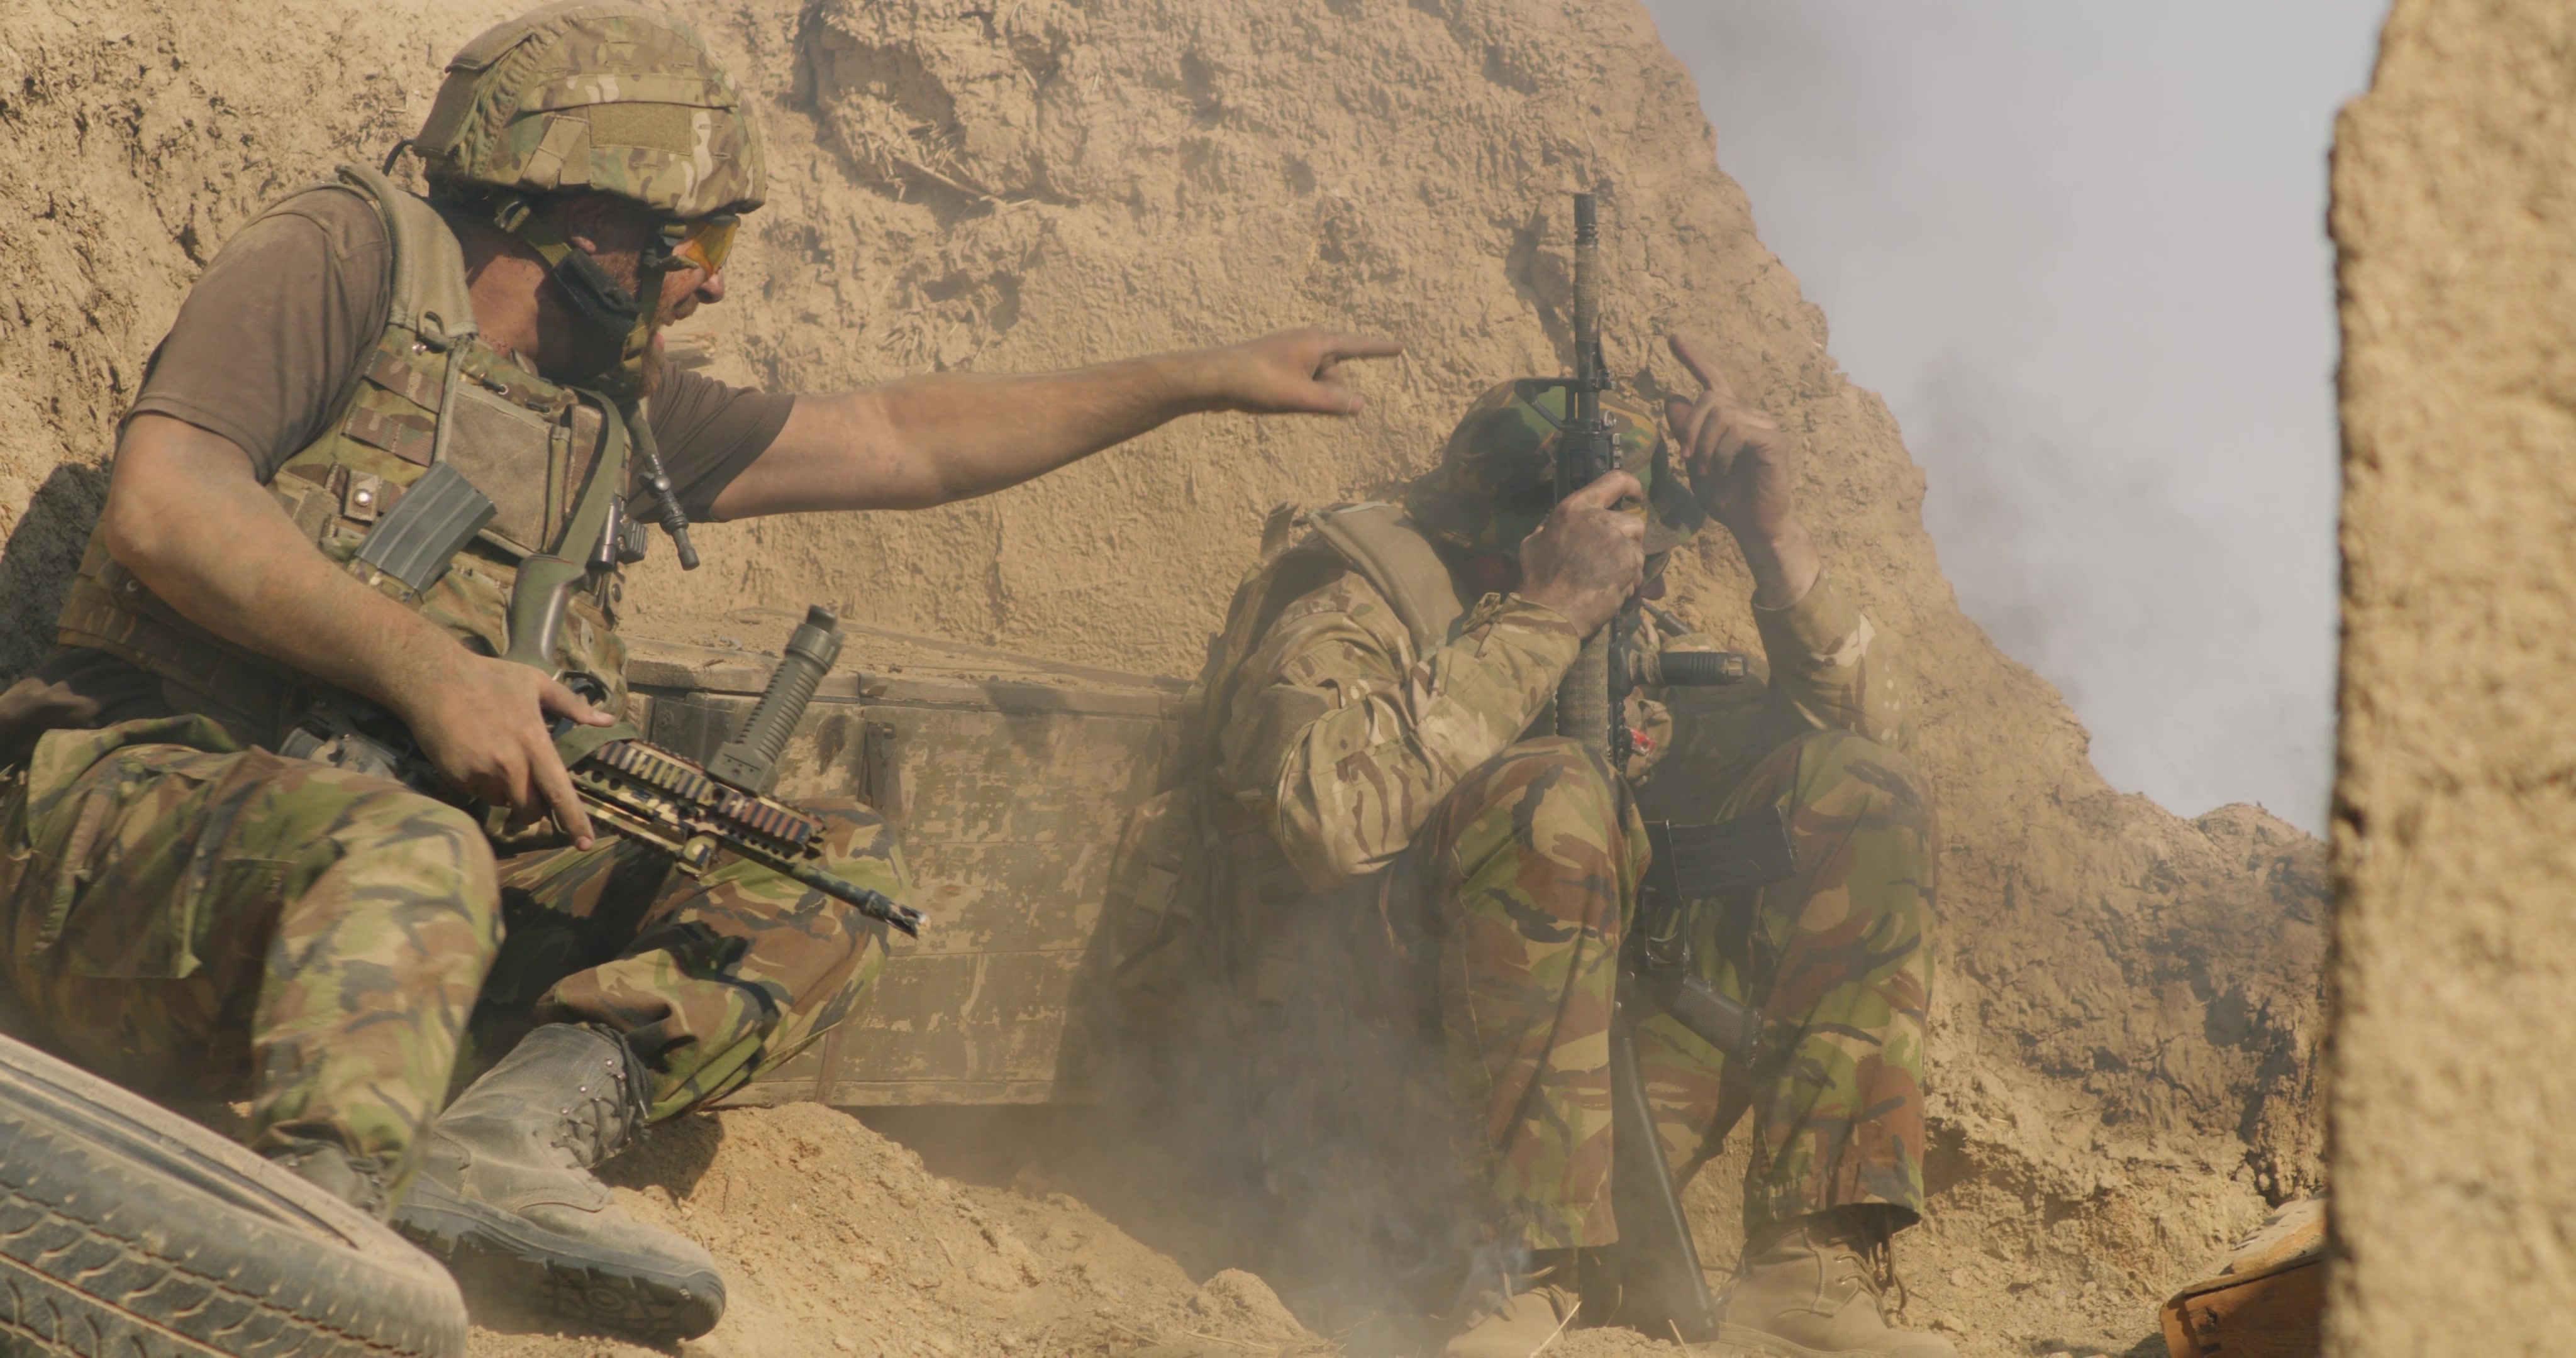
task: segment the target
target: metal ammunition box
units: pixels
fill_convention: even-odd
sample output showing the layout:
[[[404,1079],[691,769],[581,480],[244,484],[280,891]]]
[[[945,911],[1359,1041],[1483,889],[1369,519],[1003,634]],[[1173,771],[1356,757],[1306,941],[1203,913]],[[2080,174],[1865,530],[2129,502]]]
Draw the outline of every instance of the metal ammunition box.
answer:
[[[848,624],[840,663],[819,688],[782,760],[776,795],[788,801],[833,795],[861,799],[895,822],[913,884],[909,901],[930,915],[918,941],[896,935],[882,980],[864,1013],[732,1100],[762,1105],[815,1099],[841,1106],[1024,1103],[1080,1099],[1066,1038],[1100,919],[1113,854],[1131,810],[1162,786],[1184,687],[1179,681],[1100,670]],[[649,739],[702,761],[735,732],[760,692],[798,613],[749,609],[720,620],[631,624],[629,679]]]

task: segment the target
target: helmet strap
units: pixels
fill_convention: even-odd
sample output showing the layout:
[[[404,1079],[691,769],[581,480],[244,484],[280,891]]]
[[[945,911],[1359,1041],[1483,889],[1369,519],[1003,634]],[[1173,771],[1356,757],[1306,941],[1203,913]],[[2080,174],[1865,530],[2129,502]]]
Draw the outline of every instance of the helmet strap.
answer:
[[[663,273],[657,269],[642,270],[642,296],[623,287],[588,253],[567,241],[523,199],[514,195],[504,199],[494,214],[495,225],[526,243],[546,261],[551,279],[564,297],[577,322],[597,349],[618,348],[617,364],[576,384],[593,386],[608,396],[640,395],[653,320],[659,308]]]

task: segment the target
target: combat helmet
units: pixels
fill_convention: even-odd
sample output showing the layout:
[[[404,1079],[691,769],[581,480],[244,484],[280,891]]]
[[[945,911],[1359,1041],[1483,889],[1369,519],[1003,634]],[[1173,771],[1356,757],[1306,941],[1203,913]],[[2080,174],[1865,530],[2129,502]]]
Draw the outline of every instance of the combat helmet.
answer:
[[[737,87],[691,27],[666,13],[626,0],[565,0],[488,29],[451,58],[431,113],[412,143],[432,183],[540,193],[586,189],[630,198],[670,218],[687,220],[752,211],[765,199],[765,167],[754,114]]]
[[[1512,554],[1553,508],[1556,464],[1570,394],[1563,384],[1534,379],[1517,379],[1496,384],[1478,398],[1450,435],[1438,466],[1408,486],[1402,496],[1414,522],[1440,541],[1469,550]],[[1669,551],[1692,537],[1706,518],[1696,499],[1674,472],[1656,412],[1636,397],[1614,389],[1600,393],[1599,405],[1615,431],[1618,463],[1646,488],[1648,525],[1645,549],[1650,555]]]
[[[766,172],[757,124],[738,87],[691,27],[670,15],[630,0],[564,0],[486,30],[452,58],[428,119],[406,146],[420,157],[433,190],[481,208],[543,256],[583,324],[619,348],[620,360],[587,384],[629,398],[639,389],[664,271],[684,263],[715,272],[723,262],[740,215],[762,205]],[[617,195],[645,206],[663,219],[662,241],[642,271],[640,296],[615,282],[585,253],[570,246],[532,208],[537,196],[584,191]]]

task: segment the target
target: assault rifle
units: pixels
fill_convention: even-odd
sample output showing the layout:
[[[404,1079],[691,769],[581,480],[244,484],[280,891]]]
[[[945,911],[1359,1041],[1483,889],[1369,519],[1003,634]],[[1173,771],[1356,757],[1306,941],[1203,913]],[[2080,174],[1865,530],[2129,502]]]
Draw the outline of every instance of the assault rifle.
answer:
[[[705,766],[632,736],[609,739],[566,765],[587,812],[597,824],[667,855],[680,871],[694,877],[708,870],[721,849],[782,874],[916,937],[924,916],[881,893],[835,876],[819,866],[825,822],[767,795],[775,784],[778,758],[841,647],[834,612],[816,604],[791,636],[760,699],[734,740],[720,748]],[[558,741],[603,731],[614,735],[620,728],[565,727]]]
[[[1651,1334],[1668,1328],[1688,1343],[1716,1337],[1717,1313],[1646,1096],[1636,1045],[1636,1025],[1648,1008],[1664,1013],[1727,1056],[1727,1090],[1746,1087],[1745,1068],[1760,1057],[1762,1016],[1710,986],[1695,970],[1691,906],[1707,899],[1741,904],[1741,892],[1787,877],[1796,869],[1782,813],[1775,809],[1710,825],[1648,824],[1652,861],[1623,950],[1610,1036],[1614,1152],[1612,1192],[1621,1241],[1607,1253],[1601,1287],[1615,1294],[1607,1315]],[[1622,774],[1636,748],[1625,714],[1626,698],[1639,685],[1708,685],[1741,682],[1750,672],[1746,656],[1730,653],[1652,653],[1631,645],[1642,622],[1636,602],[1587,639],[1556,693],[1557,732],[1603,755]],[[1543,384],[1568,391],[1567,418],[1557,422],[1554,498],[1560,501],[1618,468],[1617,433],[1600,407],[1600,393],[1613,387],[1599,336],[1599,231],[1595,195],[1574,196],[1573,376]],[[1739,1099],[1722,1099],[1716,1142],[1741,1112]]]
[[[586,812],[598,826],[664,854],[683,875],[702,876],[725,851],[822,892],[910,936],[917,936],[924,916],[879,892],[836,876],[821,866],[825,822],[768,795],[776,780],[778,759],[841,646],[836,617],[830,610],[816,605],[791,636],[765,690],[737,736],[704,765],[646,741],[630,724],[587,728],[562,719],[554,725],[557,746]],[[352,698],[317,703],[278,751],[393,779],[453,804],[457,797],[399,720]],[[524,560],[509,610],[511,644],[503,658],[558,674],[551,657],[569,591],[587,573],[563,558],[536,556]],[[593,701],[605,690],[588,674],[558,676]],[[485,807],[486,829],[500,832],[506,809]]]

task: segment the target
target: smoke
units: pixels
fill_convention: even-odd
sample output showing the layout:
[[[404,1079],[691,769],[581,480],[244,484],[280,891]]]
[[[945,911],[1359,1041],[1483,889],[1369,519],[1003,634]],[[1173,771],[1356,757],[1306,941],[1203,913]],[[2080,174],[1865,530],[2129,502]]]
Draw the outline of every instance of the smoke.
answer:
[[[2332,253],[2323,228],[2333,111],[2366,85],[2385,0],[2126,6],[2016,0],[1897,5],[1878,0],[1646,0],[1669,44],[1693,71],[1718,135],[1719,164],[1747,187],[1762,234],[1834,323],[1834,351],[1858,381],[1886,395],[1930,481],[1925,515],[1962,604],[2002,648],[2059,685],[2094,735],[2093,756],[2107,778],[2185,814],[2250,800],[2319,831],[2331,772],[2337,499]]]

